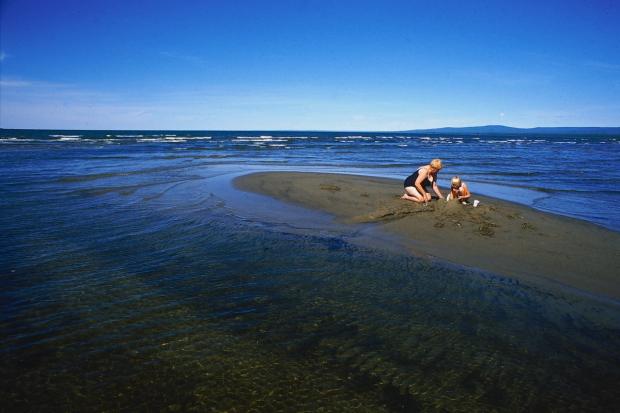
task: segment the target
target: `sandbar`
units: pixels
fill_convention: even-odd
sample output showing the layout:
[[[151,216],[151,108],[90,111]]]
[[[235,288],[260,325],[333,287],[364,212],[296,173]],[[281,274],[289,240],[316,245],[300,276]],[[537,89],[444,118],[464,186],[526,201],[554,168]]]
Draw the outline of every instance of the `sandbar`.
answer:
[[[343,223],[353,224],[370,223],[405,240],[405,253],[474,268],[515,279],[538,284],[562,286],[616,301],[620,300],[620,233],[580,220],[539,211],[526,206],[475,194],[473,198],[480,200],[480,206],[463,205],[455,201],[434,200],[425,205],[400,199],[403,189],[401,180],[340,174],[289,172],[262,172],[240,176],[233,182],[238,189],[270,196],[279,200],[327,212]]]

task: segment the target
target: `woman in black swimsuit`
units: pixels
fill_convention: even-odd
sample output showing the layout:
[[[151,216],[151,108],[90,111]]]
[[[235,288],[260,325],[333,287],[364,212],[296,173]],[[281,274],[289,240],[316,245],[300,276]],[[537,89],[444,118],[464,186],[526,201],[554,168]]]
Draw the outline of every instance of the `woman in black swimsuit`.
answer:
[[[443,167],[440,159],[433,159],[429,165],[422,166],[404,180],[404,193],[401,198],[421,203],[431,201],[431,196],[429,188],[430,186],[439,198],[440,199],[444,199],[436,183],[438,171]]]

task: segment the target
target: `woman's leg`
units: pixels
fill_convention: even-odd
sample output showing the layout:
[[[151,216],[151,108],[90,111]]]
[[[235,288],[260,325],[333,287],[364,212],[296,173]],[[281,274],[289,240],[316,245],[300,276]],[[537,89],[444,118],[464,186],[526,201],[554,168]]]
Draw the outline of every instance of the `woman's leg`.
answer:
[[[401,199],[404,199],[420,203],[425,202],[424,198],[415,187],[411,186],[409,186],[404,188],[405,193],[402,195]]]

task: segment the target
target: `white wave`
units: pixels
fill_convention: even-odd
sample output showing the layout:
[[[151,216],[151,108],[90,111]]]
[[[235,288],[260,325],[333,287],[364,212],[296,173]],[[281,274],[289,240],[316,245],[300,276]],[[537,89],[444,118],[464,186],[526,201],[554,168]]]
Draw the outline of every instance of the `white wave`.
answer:
[[[182,138],[166,137],[162,138],[147,138],[137,139],[137,142],[144,143],[148,142],[155,143],[169,143],[182,142],[186,142],[186,140]]]
[[[8,137],[6,138],[0,138],[0,142],[4,143],[5,142],[35,142],[40,141],[42,140],[34,139],[22,138],[12,137]]]
[[[336,140],[344,139],[361,140],[369,140],[373,138],[368,136],[353,135],[351,136],[349,136],[335,137]]]
[[[271,136],[239,136],[233,139],[232,138],[232,142],[287,142],[288,140],[284,138],[275,138]]]
[[[79,138],[83,136],[81,135],[49,135],[49,137],[60,138]]]
[[[181,136],[167,136],[164,138],[170,141],[181,139],[188,140],[209,140],[212,138],[207,136],[203,137],[182,136]]]
[[[121,138],[141,138],[144,136],[142,135],[115,135],[116,137]],[[105,135],[109,137],[111,135]]]
[[[60,141],[79,141],[82,139],[79,137],[73,137],[68,136],[64,137],[61,137],[57,140]]]
[[[542,143],[546,142],[545,140],[541,140],[531,141],[527,139],[504,139],[502,140],[486,140],[481,142],[483,143],[504,144],[518,144],[516,145],[525,144],[538,143]]]

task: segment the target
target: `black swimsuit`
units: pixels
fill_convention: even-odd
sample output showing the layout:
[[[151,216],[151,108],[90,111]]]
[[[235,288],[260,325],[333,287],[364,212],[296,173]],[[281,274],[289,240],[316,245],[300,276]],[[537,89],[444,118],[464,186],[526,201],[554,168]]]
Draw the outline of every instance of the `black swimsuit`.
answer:
[[[419,176],[419,172],[422,167],[421,167],[412,174],[405,179],[404,183],[404,187],[406,187],[410,186],[415,187],[415,182]],[[432,183],[428,178],[428,174],[426,178],[421,182],[421,186],[426,189],[428,187],[432,185]]]

